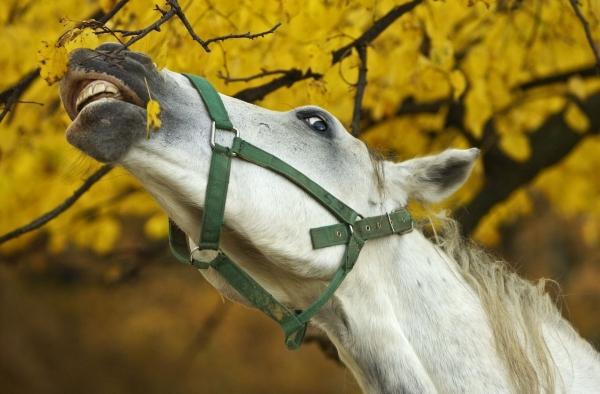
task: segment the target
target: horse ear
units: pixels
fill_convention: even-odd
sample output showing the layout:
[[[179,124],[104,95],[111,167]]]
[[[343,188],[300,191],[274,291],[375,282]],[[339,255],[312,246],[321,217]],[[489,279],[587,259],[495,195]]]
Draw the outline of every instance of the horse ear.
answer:
[[[406,195],[408,199],[414,199],[431,203],[440,201],[453,193],[466,181],[479,154],[479,149],[474,148],[466,150],[449,149],[439,154],[417,158],[398,163],[392,164],[387,175],[391,175],[390,177],[394,187],[399,187]]]

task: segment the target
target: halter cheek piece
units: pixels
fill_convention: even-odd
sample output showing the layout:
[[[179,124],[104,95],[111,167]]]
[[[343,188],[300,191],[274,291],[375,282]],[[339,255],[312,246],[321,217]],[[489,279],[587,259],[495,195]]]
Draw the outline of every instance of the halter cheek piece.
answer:
[[[214,269],[246,300],[281,325],[285,335],[285,344],[290,349],[297,349],[301,344],[309,321],[333,295],[355,263],[366,240],[409,232],[413,229],[413,221],[409,212],[403,208],[385,215],[364,218],[303,174],[278,158],[241,139],[238,132],[233,126],[218,93],[206,80],[197,76],[185,74],[200,95],[212,120],[210,141],[212,154],[206,192],[200,239],[196,248],[190,252],[186,234],[169,220],[169,239],[172,252],[177,259],[200,269]],[[227,256],[219,247],[220,232],[224,222],[224,211],[228,187],[231,161],[234,157],[274,171],[299,186],[339,219],[341,223],[310,229],[311,240],[314,249],[338,245],[347,245],[340,265],[329,284],[316,301],[302,311],[295,311],[282,304]],[[232,147],[227,147],[215,143],[216,130],[235,132]],[[216,256],[209,261],[193,258],[196,250],[210,252]]]

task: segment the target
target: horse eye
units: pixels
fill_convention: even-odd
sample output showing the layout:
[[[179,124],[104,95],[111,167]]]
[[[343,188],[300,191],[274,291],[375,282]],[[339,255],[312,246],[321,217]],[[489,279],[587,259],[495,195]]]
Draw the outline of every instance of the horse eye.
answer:
[[[304,118],[304,120],[310,128],[311,128],[316,131],[321,132],[327,131],[328,127],[327,123],[320,117],[318,116],[311,116]]]

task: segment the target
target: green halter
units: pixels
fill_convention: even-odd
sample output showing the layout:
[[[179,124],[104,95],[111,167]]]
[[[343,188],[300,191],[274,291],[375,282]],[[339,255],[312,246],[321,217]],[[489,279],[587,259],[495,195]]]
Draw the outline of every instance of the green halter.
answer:
[[[401,234],[411,231],[413,227],[413,221],[409,212],[403,208],[385,215],[364,218],[303,174],[278,158],[243,140],[232,124],[219,95],[205,79],[192,75],[184,74],[198,91],[212,120],[210,141],[212,149],[212,154],[208,180],[206,190],[204,210],[198,247],[190,252],[186,234],[169,220],[169,240],[172,252],[178,260],[190,264],[198,269],[214,269],[242,296],[250,303],[281,325],[285,335],[285,343],[288,349],[297,349],[301,344],[309,321],[325,304],[333,295],[355,263],[366,240],[396,234]],[[219,247],[220,232],[224,222],[224,212],[229,180],[231,160],[235,157],[274,171],[299,186],[339,219],[341,223],[310,229],[310,235],[314,249],[338,245],[346,245],[346,249],[339,267],[327,287],[315,302],[302,311],[294,311],[278,301],[266,290],[227,256]],[[215,134],[217,129],[236,133],[231,147],[226,147],[215,143]],[[210,261],[202,261],[194,258],[193,253],[197,250],[211,250],[216,252],[216,256]]]

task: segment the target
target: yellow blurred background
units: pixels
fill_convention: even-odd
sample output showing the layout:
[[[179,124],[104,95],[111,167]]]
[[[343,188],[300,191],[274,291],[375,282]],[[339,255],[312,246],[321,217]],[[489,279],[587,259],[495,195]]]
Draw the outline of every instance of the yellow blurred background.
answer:
[[[368,43],[367,82],[363,104],[360,138],[383,154],[401,160],[451,147],[480,146],[483,155],[467,185],[440,208],[457,209],[457,215],[476,240],[511,261],[519,272],[531,279],[550,277],[559,283],[562,291],[552,288],[566,317],[598,348],[600,344],[600,116],[600,82],[588,37],[568,0],[446,0],[414,0],[415,6]],[[76,204],[42,228],[0,245],[0,391],[13,393],[118,392],[221,393],[358,393],[351,374],[311,342],[297,352],[285,351],[279,329],[261,314],[223,301],[194,270],[170,258],[166,241],[166,217],[135,180],[121,169],[114,169],[87,192]],[[278,88],[256,103],[279,111],[310,103],[325,107],[350,127],[360,59],[352,47],[344,60],[334,61],[332,53],[361,36],[391,10],[408,2],[387,0],[281,1],[180,1],[181,6],[198,35],[207,38],[235,33],[260,32],[282,23],[274,33],[254,40],[235,39],[213,44],[208,53],[194,41],[179,20],[173,19],[132,46],[152,55],[159,67],[205,75],[220,91],[231,95],[276,79],[293,69],[310,76]],[[61,106],[54,81],[61,77],[69,50],[127,37],[102,33],[79,22],[104,16],[119,2],[114,0],[74,1],[5,0],[0,6],[0,108],[7,109],[6,93],[26,75],[41,66],[42,77],[34,80],[0,123],[0,236],[30,221],[60,204],[100,166],[65,143],[64,132],[70,121]],[[146,27],[162,15],[154,8],[169,9],[163,1],[130,0],[106,25],[110,29],[132,30]],[[579,6],[596,44],[600,39],[600,2],[582,0]],[[277,70],[284,71],[243,83],[231,80]]]

